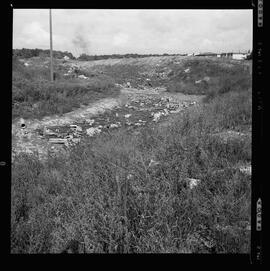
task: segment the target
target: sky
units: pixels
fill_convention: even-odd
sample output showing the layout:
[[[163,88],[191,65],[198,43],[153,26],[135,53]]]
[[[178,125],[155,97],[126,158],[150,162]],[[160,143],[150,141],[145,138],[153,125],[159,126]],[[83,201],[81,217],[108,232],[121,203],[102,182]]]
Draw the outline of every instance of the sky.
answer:
[[[252,50],[252,10],[204,10],[158,9],[154,10],[134,9],[121,10],[113,9],[52,9],[53,50],[69,51],[76,57],[83,53],[91,55],[136,53],[141,54],[174,54],[208,52],[214,52],[218,53],[232,51],[236,52],[241,51]],[[30,48],[50,49],[49,25],[49,9],[13,9],[13,49]]]

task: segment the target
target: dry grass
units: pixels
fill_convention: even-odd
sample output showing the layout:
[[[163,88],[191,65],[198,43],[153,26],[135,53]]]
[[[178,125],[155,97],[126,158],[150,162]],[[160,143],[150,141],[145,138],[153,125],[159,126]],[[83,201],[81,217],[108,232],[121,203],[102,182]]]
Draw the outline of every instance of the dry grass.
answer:
[[[13,66],[12,103],[13,101],[12,116],[14,118],[18,117],[31,118],[40,118],[47,115],[58,114],[62,114],[71,111],[75,108],[80,107],[81,104],[87,104],[102,98],[115,96],[119,94],[119,88],[115,86],[114,80],[110,77],[103,75],[99,75],[88,79],[90,80],[70,79],[64,79],[62,75],[64,71],[58,71],[57,73],[59,78],[52,84],[49,80],[49,69],[45,67],[25,67],[18,60],[14,59]]]
[[[249,162],[251,158],[251,142],[221,142],[211,136],[211,131],[239,127],[244,124],[251,125],[251,92],[244,92],[230,92],[215,98],[195,111],[187,112],[171,125],[170,130],[153,130],[147,127],[140,136],[129,135],[123,130],[100,136],[94,140],[87,140],[74,148],[69,158],[52,158],[45,164],[38,162],[35,157],[19,156],[12,166],[12,226],[11,233],[12,253],[59,253],[66,249],[76,253],[248,253],[250,234],[246,227],[250,220],[250,177],[230,167],[241,162]],[[191,191],[186,185],[185,177],[196,178],[202,180],[201,184]],[[161,163],[155,167],[148,168],[149,161],[153,157]]]

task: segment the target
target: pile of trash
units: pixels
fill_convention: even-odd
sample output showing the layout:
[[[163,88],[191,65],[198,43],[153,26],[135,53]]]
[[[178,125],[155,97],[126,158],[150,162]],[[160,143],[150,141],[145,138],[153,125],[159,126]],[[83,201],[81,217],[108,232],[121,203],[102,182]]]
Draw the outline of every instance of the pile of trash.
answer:
[[[80,70],[78,66],[74,64],[72,65],[71,65],[68,71],[66,71],[68,72],[64,74],[64,76],[74,78],[78,78],[86,80],[90,78],[85,76],[86,75],[80,74],[79,75],[80,71]]]

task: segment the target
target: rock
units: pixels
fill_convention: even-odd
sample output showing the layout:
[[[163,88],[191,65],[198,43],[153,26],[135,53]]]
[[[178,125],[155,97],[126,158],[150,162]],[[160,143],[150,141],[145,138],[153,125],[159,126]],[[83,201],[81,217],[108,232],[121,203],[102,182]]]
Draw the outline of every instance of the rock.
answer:
[[[78,78],[83,79],[88,79],[90,78],[83,75],[79,75]]]
[[[162,114],[163,116],[162,112],[157,112],[159,113],[154,113],[153,117],[153,121],[157,122],[160,118],[161,116]]]
[[[128,118],[133,114],[127,114],[123,116],[126,118]]]
[[[120,125],[114,124],[110,124],[110,128],[118,128],[119,126]]]
[[[91,125],[96,121],[91,119],[90,120],[86,120],[86,122],[90,125]]]
[[[127,82],[126,84],[129,89],[131,86],[130,82]]]
[[[189,73],[190,72],[190,68],[188,68],[184,70],[185,73]]]
[[[203,80],[199,80],[195,81],[195,84],[201,83],[202,81]]]
[[[117,118],[119,115],[118,113],[115,114]]]
[[[186,181],[190,189],[192,189],[198,185],[201,181],[202,180],[190,178],[186,178]]]
[[[88,136],[92,136],[101,132],[102,131],[98,128],[96,128],[90,127],[92,128],[88,128],[86,131],[86,132]]]
[[[132,174],[128,174],[127,177],[128,181],[129,180],[133,178],[133,175]]]
[[[207,82],[210,80],[210,77],[206,76],[202,79]]]

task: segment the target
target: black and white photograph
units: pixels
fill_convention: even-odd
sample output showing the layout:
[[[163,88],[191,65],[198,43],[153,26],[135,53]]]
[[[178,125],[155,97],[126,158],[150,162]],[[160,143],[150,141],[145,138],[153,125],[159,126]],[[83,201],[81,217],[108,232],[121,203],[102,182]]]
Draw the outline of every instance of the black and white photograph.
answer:
[[[252,169],[252,141],[253,9],[123,9],[17,8],[12,9],[12,93],[10,254],[238,254],[249,254],[251,249]]]

